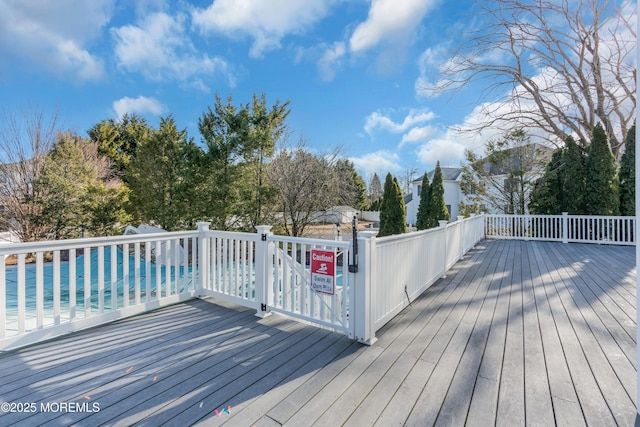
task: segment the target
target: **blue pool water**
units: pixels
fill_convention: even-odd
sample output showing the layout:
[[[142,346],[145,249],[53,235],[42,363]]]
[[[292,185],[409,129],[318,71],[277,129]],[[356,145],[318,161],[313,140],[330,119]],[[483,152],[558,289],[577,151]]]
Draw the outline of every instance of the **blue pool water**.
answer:
[[[112,260],[110,247],[91,249],[88,261],[90,266],[90,277],[85,277],[85,254],[78,255],[75,260],[75,272],[70,272],[70,265],[68,261],[60,262],[60,304],[63,311],[69,307],[71,273],[75,279],[76,308],[81,311],[84,309],[85,297],[85,280],[90,283],[90,300],[92,312],[98,310],[99,296],[99,274],[98,251],[102,249],[104,258],[103,310],[110,310],[113,304],[111,269],[112,263],[116,262],[116,273],[115,277],[116,307],[123,307],[126,292],[131,305],[134,299],[136,275],[134,254],[125,255],[121,249],[117,247],[115,260]],[[148,288],[152,299],[156,299],[158,283],[163,296],[165,295],[167,276],[172,287],[171,294],[194,288],[191,266],[168,267],[139,258],[139,278],[141,299],[144,300]],[[6,303],[7,314],[12,315],[17,314],[17,294],[18,270],[16,266],[6,266]],[[25,265],[25,303],[27,312],[36,311],[36,263]],[[45,311],[49,311],[53,306],[53,291],[54,269],[53,263],[44,263],[43,268],[43,298]],[[244,295],[244,298],[252,299],[254,295],[253,277],[245,277],[235,295]],[[240,275],[253,270],[248,265],[226,264],[221,274]],[[343,286],[343,266],[336,266],[335,284],[337,288]],[[124,278],[124,257],[128,255],[128,280]],[[212,272],[212,276],[216,277],[220,272]],[[306,265],[305,270],[309,271],[310,266]]]
[[[119,306],[123,304],[125,291],[129,293],[130,300],[134,299],[135,282],[136,278],[135,269],[135,258],[134,254],[128,255],[128,281],[124,277],[124,263],[125,255],[119,247],[116,252],[116,259],[112,261],[111,250],[108,246],[100,249],[96,248],[91,249],[89,257],[90,268],[90,278],[85,277],[85,254],[76,257],[75,272],[70,272],[70,265],[68,261],[60,262],[60,298],[62,307],[68,306],[69,300],[69,279],[71,273],[75,277],[76,295],[76,305],[79,309],[84,307],[85,294],[85,280],[90,281],[90,298],[92,309],[97,309],[99,294],[99,279],[98,250],[104,251],[104,309],[111,309],[112,299],[111,267],[113,262],[117,264],[115,282],[116,299]],[[165,286],[167,275],[172,285],[178,279],[179,292],[184,290],[186,286],[191,286],[191,267],[168,267],[149,262],[141,258],[139,272],[141,295],[144,297],[149,279],[149,288],[152,294],[156,293],[158,274],[162,292],[166,290]],[[6,288],[7,310],[10,312],[17,307],[17,293],[18,271],[17,266],[6,266]],[[36,276],[37,272],[35,263],[25,265],[26,301],[27,310],[36,309]],[[53,291],[54,269],[53,263],[44,263],[43,268],[43,283],[44,305],[45,309],[53,307]],[[150,272],[147,278],[147,268]]]

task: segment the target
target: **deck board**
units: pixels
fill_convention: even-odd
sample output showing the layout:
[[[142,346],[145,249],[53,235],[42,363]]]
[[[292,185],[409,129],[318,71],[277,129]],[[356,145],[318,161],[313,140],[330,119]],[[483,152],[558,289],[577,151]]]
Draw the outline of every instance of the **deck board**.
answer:
[[[214,300],[194,300],[20,349],[0,354],[0,401],[45,403],[60,402],[99,403],[100,412],[0,413],[0,425],[70,425],[74,424],[151,425],[359,426],[428,425],[633,425],[636,417],[635,248],[610,246],[514,241],[482,241],[441,279],[377,333],[378,341],[369,347],[350,341],[346,337],[278,316],[258,319],[252,310]]]

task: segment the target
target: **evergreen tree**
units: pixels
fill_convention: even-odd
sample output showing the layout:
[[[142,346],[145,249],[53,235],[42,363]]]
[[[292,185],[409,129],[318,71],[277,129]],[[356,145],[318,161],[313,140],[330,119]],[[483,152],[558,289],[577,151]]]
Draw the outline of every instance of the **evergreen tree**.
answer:
[[[562,191],[562,161],[564,154],[564,149],[558,149],[553,152],[551,160],[546,166],[543,176],[536,181],[532,190],[530,200],[529,209],[531,213],[545,215],[559,214],[563,198]]]
[[[404,201],[400,187],[396,179],[388,172],[385,182],[381,208],[380,213],[380,227],[378,235],[381,237],[389,235],[398,234],[406,232],[406,217]]]
[[[620,214],[626,216],[635,216],[636,209],[635,192],[635,124],[629,130],[626,137],[625,146],[625,151],[621,157],[619,177],[620,179]]]
[[[403,193],[400,187],[398,180],[394,177],[393,184],[393,188],[394,192],[393,197],[393,203],[391,203],[391,209],[393,220],[394,226],[394,230],[393,234],[401,234],[407,232],[406,223],[406,206],[405,206]]]
[[[605,132],[601,124],[597,124],[594,128],[587,158],[585,172],[586,177],[585,206],[585,214],[590,215],[617,215],[619,212],[619,204],[617,174],[613,156],[610,149]]]
[[[422,181],[420,189],[420,199],[417,212],[416,229],[421,230],[428,228],[429,205],[430,199],[430,186],[428,174],[425,171]]]
[[[37,237],[41,239],[63,239],[80,237],[85,231],[90,235],[97,236],[121,233],[120,226],[129,220],[123,209],[126,191],[119,180],[110,178],[110,164],[108,159],[98,154],[98,148],[96,144],[70,133],[65,133],[60,135],[52,150],[46,157],[41,176],[32,185],[37,189],[35,201],[40,208],[39,213],[33,220],[42,227],[43,232]]]
[[[384,185],[383,189],[383,193],[380,205],[380,226],[378,234],[381,237],[393,234],[391,230],[392,226],[391,225],[392,223],[388,206],[391,202],[393,190],[393,177],[389,172],[386,176]]]
[[[186,130],[178,130],[173,117],[160,118],[160,124],[158,130],[153,130],[150,136],[138,146],[136,154],[130,161],[126,170],[130,191],[130,210],[138,221],[154,223],[160,227],[169,230],[177,230],[185,227],[184,215],[189,212],[189,203],[185,196],[189,194],[186,190],[189,184],[186,180],[186,169],[188,165],[185,161],[185,155],[186,147],[191,143],[188,138]]]
[[[560,173],[561,181],[561,188],[558,195],[558,209],[556,213],[567,212],[570,214],[581,214],[585,212],[584,199],[586,191],[586,178],[585,174],[586,158],[585,152],[582,146],[578,145],[572,137],[568,136],[565,140],[565,146],[562,156],[562,165]]]
[[[335,167],[337,182],[339,187],[340,195],[339,199],[340,203],[353,207],[358,210],[364,210],[367,206],[367,201],[366,186],[363,180],[356,170],[354,163],[346,159],[341,159],[336,162]]]
[[[277,196],[277,189],[273,186],[268,178],[268,163],[274,156],[276,143],[282,136],[287,128],[285,122],[290,111],[288,107],[289,101],[281,104],[278,100],[270,109],[267,105],[265,93],[259,97],[254,94],[252,103],[244,106],[239,112],[239,116],[246,116],[246,121],[242,121],[242,125],[248,126],[248,131],[240,130],[246,136],[246,140],[242,142],[240,163],[242,182],[239,188],[240,202],[237,209],[237,214],[240,220],[238,225],[240,229],[251,232],[255,230],[255,226],[263,224],[273,224],[276,220],[275,212]]]
[[[102,121],[91,128],[88,132],[90,139],[99,145],[99,154],[105,155],[112,161],[116,173],[122,176],[123,180],[127,183],[127,177],[124,173],[129,162],[136,152],[138,145],[143,143],[148,137],[151,131],[145,119],[133,114],[126,114],[118,120],[111,119]]]
[[[442,170],[441,170],[439,161],[438,160],[434,174],[430,189],[430,201],[428,207],[428,213],[427,228],[437,227],[440,220],[449,220],[450,218],[449,213],[444,200],[444,188]]]
[[[383,193],[382,185],[380,179],[376,173],[374,173],[370,180],[369,185],[369,192],[368,196],[369,210],[375,211],[380,209],[381,198]]]
[[[286,129],[285,120],[289,113],[288,102],[281,104],[277,101],[271,108],[267,108],[265,96],[258,97],[254,95],[253,103],[244,105],[234,106],[232,96],[228,97],[225,104],[217,93],[214,106],[209,108],[198,121],[198,126],[206,151],[202,153],[193,152],[194,156],[199,157],[198,186],[192,188],[197,194],[199,218],[212,221],[212,228],[224,230],[232,228],[236,229],[253,230],[255,225],[273,222],[277,196],[277,191],[268,178],[268,163],[273,159],[276,140],[280,139]]]
[[[86,193],[86,188],[93,179],[93,171],[83,160],[82,151],[79,146],[79,138],[69,134],[64,134],[58,141],[46,159],[45,165],[40,178],[35,184],[37,188],[42,188],[38,202],[43,209],[35,222],[46,227],[46,234],[38,237],[49,239],[63,239],[80,237],[83,220],[82,207]]]

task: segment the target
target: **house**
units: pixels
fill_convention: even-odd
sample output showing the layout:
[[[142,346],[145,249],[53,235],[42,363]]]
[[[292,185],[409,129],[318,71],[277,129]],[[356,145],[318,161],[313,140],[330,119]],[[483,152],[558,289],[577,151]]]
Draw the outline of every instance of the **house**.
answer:
[[[454,167],[442,167],[444,194],[445,203],[449,212],[450,218],[455,219],[459,213],[459,202],[465,198],[460,189],[460,183],[462,175],[462,169]],[[417,219],[417,213],[420,200],[420,196],[422,189],[422,176],[421,178],[411,182],[411,193],[405,197],[407,224],[415,224]],[[429,181],[432,182],[435,170],[429,171]]]
[[[312,219],[312,223],[323,223],[338,224],[350,223],[358,214],[358,210],[352,207],[348,206],[334,206],[325,210],[315,213]]]
[[[554,149],[538,143],[532,143],[495,152],[473,164],[472,169],[478,182],[482,182],[482,190],[477,196],[475,202],[484,205],[489,213],[510,214],[529,214],[528,207],[534,183],[543,176],[545,167],[551,159]]]
[[[486,157],[478,161],[481,176],[477,179],[483,183],[486,192],[480,201],[486,208],[489,213],[518,213],[517,204],[524,205],[524,213],[528,213],[528,203],[533,183],[543,175],[545,166],[550,159],[554,149],[537,143],[519,147],[513,147],[498,152],[491,157]],[[455,220],[459,214],[459,205],[461,201],[468,202],[467,196],[461,191],[462,168],[448,167],[443,167],[444,198],[451,220]],[[412,192],[405,197],[407,224],[415,224],[421,191],[422,177],[411,182]],[[510,171],[523,169],[524,195],[514,187],[514,182],[510,175]],[[430,171],[428,181],[433,182],[434,171]]]

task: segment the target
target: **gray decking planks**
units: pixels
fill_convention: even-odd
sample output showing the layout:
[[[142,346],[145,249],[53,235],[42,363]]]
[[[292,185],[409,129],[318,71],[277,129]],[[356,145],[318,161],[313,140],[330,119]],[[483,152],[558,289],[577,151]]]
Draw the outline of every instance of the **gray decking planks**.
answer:
[[[251,310],[224,303],[196,300],[0,355],[0,402],[98,402],[101,410],[96,413],[70,413],[0,414],[0,425],[69,425],[73,424],[142,425],[332,425],[553,425],[632,425],[635,420],[635,310],[635,248],[609,246],[513,241],[483,241],[439,281],[378,332],[378,342],[369,348],[341,336],[277,316],[257,319]]]

